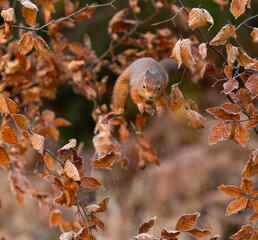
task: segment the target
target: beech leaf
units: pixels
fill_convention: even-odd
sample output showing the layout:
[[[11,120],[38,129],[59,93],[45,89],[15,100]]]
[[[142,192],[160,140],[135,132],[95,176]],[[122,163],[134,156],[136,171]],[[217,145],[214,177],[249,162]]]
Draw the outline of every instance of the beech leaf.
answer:
[[[184,98],[182,93],[178,87],[178,84],[173,84],[171,87],[171,93],[168,98],[168,109],[171,114],[173,114],[182,106]]]
[[[64,171],[67,175],[69,177],[76,181],[80,181],[80,179],[81,179],[78,171],[74,164],[69,160],[68,160],[65,162]]]
[[[188,23],[189,27],[194,30],[195,29],[204,26],[209,22],[212,24],[210,28],[209,27],[209,31],[212,26],[213,26],[214,22],[213,18],[211,16],[207,10],[200,8],[192,8],[189,14],[189,18]]]
[[[193,214],[186,214],[181,216],[178,220],[176,224],[176,225],[175,229],[179,231],[188,231],[192,229],[193,229],[196,224],[197,219],[200,215],[201,214],[197,212]]]
[[[226,215],[228,216],[232,214],[234,214],[246,208],[248,202],[248,198],[246,197],[242,197],[240,198],[235,200],[229,203],[229,205],[227,207],[226,211]]]

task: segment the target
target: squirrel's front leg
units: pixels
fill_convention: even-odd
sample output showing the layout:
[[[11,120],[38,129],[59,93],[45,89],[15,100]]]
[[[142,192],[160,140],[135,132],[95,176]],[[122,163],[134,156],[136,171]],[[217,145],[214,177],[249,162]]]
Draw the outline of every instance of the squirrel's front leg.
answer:
[[[165,106],[167,101],[166,98],[165,94],[161,94],[156,100],[156,106],[157,112],[159,116],[163,115],[164,110],[164,106]]]
[[[133,87],[131,90],[131,98],[132,98],[134,102],[137,106],[140,112],[143,113],[145,107],[143,99],[144,101],[144,98],[140,95],[139,94],[137,90],[137,87]]]

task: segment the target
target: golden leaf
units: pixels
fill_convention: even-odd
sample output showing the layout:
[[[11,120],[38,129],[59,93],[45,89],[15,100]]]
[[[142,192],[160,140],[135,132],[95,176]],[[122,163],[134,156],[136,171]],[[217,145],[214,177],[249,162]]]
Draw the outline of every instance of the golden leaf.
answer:
[[[69,177],[76,181],[79,181],[81,179],[78,171],[74,164],[70,162],[72,161],[68,160],[65,163],[64,171],[67,175]]]
[[[9,98],[4,95],[5,94],[0,93],[0,111],[4,114],[17,113],[17,106],[15,102]]]
[[[23,14],[24,17],[28,25],[29,24],[30,26],[34,26],[36,21],[36,17],[38,9],[36,5],[30,1],[28,0],[22,0],[20,1],[23,6],[24,6],[22,10]]]
[[[5,30],[4,37],[2,37],[6,40],[9,40],[11,36],[13,26],[13,22],[15,19],[15,13],[13,8],[9,8],[6,10],[2,10],[1,15],[3,17],[5,24]]]
[[[213,26],[214,22],[213,18],[211,16],[207,10],[200,8],[192,8],[189,14],[189,18],[188,23],[189,27],[194,30],[195,29],[204,26],[209,22],[212,24],[210,28],[209,27],[209,31],[212,26]]]
[[[5,143],[12,144],[17,144],[17,138],[15,132],[12,128],[8,127],[3,127],[1,131],[2,139]]]
[[[203,43],[199,45],[199,52],[203,60],[204,59],[205,59],[207,55],[207,50],[206,43]]]
[[[31,138],[31,141],[33,148],[37,150],[41,155],[43,155],[44,145],[44,137],[38,134],[34,133]]]
[[[235,200],[229,203],[229,205],[227,207],[226,211],[226,215],[228,215],[228,216],[232,214],[234,214],[246,208],[248,202],[248,198],[246,197],[242,197],[240,198]]]
[[[18,45],[20,52],[24,55],[25,55],[32,50],[33,46],[33,41],[32,34],[30,31],[29,33],[25,33],[21,38],[18,43]]]
[[[182,106],[184,98],[182,93],[178,87],[178,84],[173,84],[171,87],[171,94],[169,95],[168,102],[168,109],[171,114],[173,114]]]
[[[209,44],[212,45],[216,46],[220,45],[224,45],[227,41],[229,37],[229,24],[228,24],[223,27],[222,28],[215,37],[211,40]]]
[[[211,127],[209,137],[209,145],[215,144],[220,141],[227,140],[231,133],[231,125],[223,122],[215,125]]]
[[[252,32],[251,31],[251,35],[253,39],[254,44],[255,43],[258,43],[258,28],[254,28]]]
[[[3,147],[0,147],[0,166],[8,167],[9,165],[10,160],[8,155],[6,151]]]
[[[178,67],[179,69],[182,63],[181,54],[181,48],[182,40],[178,40],[174,47],[172,51],[171,57],[175,59],[178,65]]]
[[[228,186],[222,185],[218,187],[220,191],[224,192],[226,194],[230,197],[239,197],[244,195],[243,191],[238,187],[232,186]]]
[[[203,128],[204,126],[205,128],[204,123],[206,120],[206,118],[202,116],[202,115],[197,112],[193,110],[189,110],[188,109],[187,114],[188,125],[197,130],[199,130]]]
[[[192,70],[194,70],[194,66],[196,63],[192,54],[191,47],[191,43],[190,39],[183,39],[181,45],[181,56],[186,66],[190,68]]]
[[[253,185],[252,181],[246,180],[248,179],[244,179],[243,178],[242,183],[240,187],[246,194],[251,194],[252,192],[252,185]]]
[[[45,163],[46,163],[49,170],[54,170],[55,164],[54,165],[54,160],[51,156],[47,155],[45,155],[44,158]]]
[[[30,129],[30,124],[28,120],[24,115],[20,114],[12,114],[12,116],[15,122],[16,126],[18,129],[18,130],[22,131],[26,131],[24,132],[28,131],[29,127]]]
[[[178,220],[176,224],[176,225],[175,229],[179,231],[188,231],[194,228],[195,224],[196,224],[197,218],[198,217],[200,216],[200,213],[197,212],[193,214],[186,214],[181,216]]]
[[[82,183],[79,185],[89,190],[103,188],[103,186],[98,180],[93,177],[82,177],[80,181]]]
[[[245,12],[245,7],[247,3],[247,0],[232,0],[231,4],[230,5],[230,11],[233,15],[235,18],[236,19]]]
[[[244,147],[246,143],[249,138],[249,135],[247,130],[245,126],[245,125],[239,123],[236,128],[235,133],[234,139],[242,146]]]
[[[47,44],[41,37],[37,36],[36,35],[33,39],[33,45],[35,49],[38,56],[47,56],[51,54],[49,53],[51,53],[49,48]]]

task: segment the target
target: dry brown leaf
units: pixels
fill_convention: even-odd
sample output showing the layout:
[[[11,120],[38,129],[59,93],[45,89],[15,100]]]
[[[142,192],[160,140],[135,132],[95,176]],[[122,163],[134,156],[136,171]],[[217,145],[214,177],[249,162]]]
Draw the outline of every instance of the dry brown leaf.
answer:
[[[229,120],[239,120],[240,118],[239,114],[228,114],[226,111],[219,107],[213,107],[215,108],[210,108],[206,110],[209,113],[217,119],[220,120],[224,121]]]
[[[208,230],[206,229],[202,230],[198,228],[194,228],[188,232],[196,238],[199,239],[204,239],[212,235],[212,233]]]
[[[238,61],[240,65],[244,66],[246,68],[252,68],[254,65],[253,59],[248,56],[247,53],[243,52],[241,48],[237,48],[239,49],[239,54],[237,58],[237,62]]]
[[[215,125],[211,127],[209,137],[209,145],[215,144],[220,141],[227,140],[231,133],[231,125],[223,122]]]
[[[178,67],[179,69],[182,63],[181,52],[181,47],[182,41],[180,38],[175,45],[172,51],[171,57],[176,60],[176,61],[178,65]]]
[[[253,183],[251,183],[253,182],[246,179],[243,179],[242,183],[240,187],[246,194],[251,194],[252,190]]]
[[[232,0],[231,4],[230,5],[230,11],[233,15],[235,18],[236,19],[245,12],[245,7],[247,3],[247,0]]]
[[[248,220],[251,221],[257,221],[258,219],[258,212],[256,213],[254,213],[254,214],[250,216]]]
[[[227,41],[229,37],[229,24],[228,24],[221,28],[221,29],[215,37],[211,40],[209,44],[212,45],[216,46],[220,45],[224,45]]]
[[[207,61],[202,68],[200,72],[200,76],[202,79],[204,75],[208,64]]]
[[[257,174],[258,172],[258,165],[257,163],[255,164],[252,159],[253,158],[250,158],[245,167],[242,173],[242,177],[243,179],[247,179]]]
[[[34,133],[31,138],[31,142],[34,149],[35,149],[42,155],[43,155],[44,147],[44,137],[42,135],[36,134]]]
[[[218,187],[220,191],[221,191],[226,194],[230,197],[239,197],[244,195],[243,191],[238,187],[232,186],[228,186],[222,185]]]
[[[182,93],[178,87],[178,84],[173,84],[171,87],[171,94],[169,95],[167,105],[168,103],[168,109],[171,114],[173,114],[182,106],[184,98]]]
[[[102,182],[101,184],[97,179],[96,179],[93,177],[82,177],[80,181],[81,181],[80,187],[81,186],[89,190],[103,188]]]
[[[170,239],[176,239],[176,236],[180,234],[180,231],[175,231],[169,230],[165,228],[164,227],[161,233],[161,237],[169,240]]]
[[[206,43],[201,43],[203,44],[200,44],[198,48],[199,48],[199,52],[202,57],[202,59],[205,59],[207,55],[207,50]]]
[[[23,34],[21,38],[18,43],[18,45],[20,52],[24,55],[25,55],[32,50],[33,46],[33,42],[32,33],[31,32]]]
[[[3,147],[0,147],[0,166],[8,167],[9,165],[10,160],[8,155],[6,151]]]
[[[231,90],[233,86],[234,87],[239,86],[234,82],[236,81],[237,83],[237,81],[232,79],[233,75],[233,65],[229,66],[226,65],[224,68],[224,72],[226,76],[226,78],[227,78],[232,81],[228,82],[227,82],[223,84],[225,93],[227,91],[233,91]],[[226,89],[228,90],[225,90]]]
[[[254,112],[254,107],[251,96],[242,88],[237,92],[237,94],[239,98],[240,102],[250,116],[253,116]]]
[[[93,165],[97,168],[106,168],[110,167],[114,164],[116,157],[117,154],[115,152],[112,152],[108,153],[99,159],[94,160]]]
[[[248,198],[246,197],[242,197],[240,198],[235,200],[229,203],[226,210],[226,215],[228,216],[232,214],[234,214],[246,208],[248,202]]]
[[[62,156],[65,151],[75,147],[77,142],[76,139],[70,139],[68,144],[64,145],[63,147],[58,150],[59,157],[60,156]]]
[[[189,110],[188,109],[187,114],[188,125],[192,127],[197,130],[199,130],[203,128],[204,126],[205,128],[204,123],[206,120],[206,118],[202,116],[202,115],[197,112],[193,110]]]
[[[49,226],[52,227],[57,225],[58,224],[59,224],[60,217],[61,213],[61,211],[57,209],[55,209],[51,211],[50,216]]]
[[[6,10],[2,10],[1,15],[3,17],[5,24],[5,30],[4,37],[2,37],[6,40],[9,40],[11,36],[13,25],[13,23],[15,19],[15,13],[13,8],[9,8]]]
[[[139,129],[141,129],[145,126],[147,119],[146,117],[140,114],[137,114],[136,119],[136,127]]]
[[[193,110],[197,112],[199,111],[198,107],[193,100],[189,99],[189,106],[190,110]]]
[[[175,229],[179,231],[188,231],[192,229],[193,229],[196,224],[197,219],[200,215],[201,214],[197,212],[193,214],[186,214],[181,216],[178,220],[176,224],[176,225]]]
[[[225,103],[221,105],[220,108],[224,110],[226,113],[231,114],[239,114],[243,111],[242,107],[239,106],[239,105],[231,103]]]
[[[192,8],[189,14],[189,18],[188,23],[189,27],[194,30],[195,29],[204,26],[209,22],[212,24],[210,28],[208,30],[213,26],[214,22],[213,18],[211,16],[207,10],[200,8]]]
[[[49,48],[47,44],[42,38],[38,36],[34,36],[33,41],[33,45],[35,49],[38,56],[49,56],[51,53]]]
[[[150,235],[146,233],[142,233],[134,237],[134,239],[139,240],[155,240],[155,237],[152,235]]]
[[[26,131],[24,132],[28,131],[29,127],[30,129],[30,124],[28,120],[24,115],[20,114],[12,114],[12,116],[15,122],[16,126],[18,129],[18,130],[22,131]]]
[[[252,32],[251,31],[251,35],[253,39],[254,44],[255,43],[258,43],[258,28],[254,28]]]
[[[129,4],[130,6],[133,10],[133,12],[138,13],[142,12],[141,11],[140,7],[138,5],[138,0],[129,0]]]
[[[147,233],[152,226],[154,225],[154,221],[156,220],[156,215],[155,217],[150,219],[146,222],[144,222],[139,226],[138,230],[138,234],[145,233]]]
[[[30,26],[34,26],[36,22],[36,17],[38,9],[36,5],[30,1],[28,0],[20,0],[21,4],[25,7],[22,8],[23,15],[28,25],[29,24]]]
[[[181,45],[181,57],[183,60],[186,66],[190,68],[192,70],[194,70],[194,66],[196,63],[191,50],[191,43],[190,39],[183,39]]]
[[[239,123],[236,128],[235,130],[235,134],[234,138],[241,146],[245,147],[245,145],[248,139],[249,139],[249,135],[247,130],[245,126],[246,125],[244,125],[240,123]]]
[[[235,30],[235,26],[234,25],[230,25],[229,28],[229,35],[234,38],[238,38],[237,37]]]
[[[253,121],[249,121],[246,125],[247,130],[248,129],[253,128],[257,125],[258,125],[258,120],[251,120]]]
[[[100,204],[98,204],[100,208],[99,207],[98,212],[106,212],[107,211],[107,207],[109,202],[109,197],[106,197],[105,200],[104,198]]]
[[[75,165],[69,160],[68,160],[65,162],[64,171],[67,175],[69,177],[76,181],[80,181],[80,179],[81,179],[78,171]]]
[[[4,114],[8,114],[15,113],[13,114],[17,113],[17,106],[15,102],[8,97],[7,98],[4,94],[0,93],[0,112],[2,112]]]
[[[54,170],[55,164],[54,163],[54,159],[49,155],[45,155],[44,158],[45,163],[47,164],[47,168],[50,170]]]
[[[251,98],[253,99],[257,98],[258,94],[258,74],[253,74],[255,75],[250,76],[248,80],[245,82],[245,86],[248,88],[251,93]]]
[[[1,131],[2,139],[5,143],[12,144],[17,144],[17,138],[15,132],[12,128],[8,127],[3,127]]]
[[[86,208],[86,211],[92,213],[93,212],[97,212],[98,211],[100,207],[99,206],[95,204],[90,204],[92,205],[88,205]]]
[[[239,48],[232,46],[229,42],[226,46],[227,54],[227,58],[228,64],[229,66],[233,66],[233,65],[239,54],[238,49]]]

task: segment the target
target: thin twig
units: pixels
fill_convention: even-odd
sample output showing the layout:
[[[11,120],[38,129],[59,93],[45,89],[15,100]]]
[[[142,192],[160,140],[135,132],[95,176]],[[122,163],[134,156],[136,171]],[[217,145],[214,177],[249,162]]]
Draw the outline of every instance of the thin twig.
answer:
[[[247,19],[238,25],[235,29],[236,32],[242,25],[243,25],[250,20],[254,19],[254,18],[258,17],[258,13],[257,15],[255,15]]]
[[[7,63],[6,62],[0,54],[1,61],[2,60],[3,61],[6,67],[8,67]]]
[[[67,20],[71,19],[72,17],[81,12],[87,9],[97,8],[102,7],[110,6],[114,7],[113,4],[116,0],[112,0],[111,2],[105,4],[101,4],[90,6],[87,3],[86,6],[83,8],[82,8],[75,12],[65,17],[60,18],[56,20],[53,19],[52,21],[46,24],[41,26],[41,27],[36,28],[13,25],[14,28],[18,28],[32,31],[36,32],[37,31],[45,31],[41,29],[43,29],[53,24],[61,22]],[[4,26],[1,26],[0,29],[4,28]]]
[[[44,151],[47,153],[61,164],[61,166],[64,166],[64,163],[58,158],[48,149],[44,148]]]
[[[178,12],[176,12],[176,13],[172,18],[162,21],[152,24],[151,26],[155,26],[161,24],[172,20],[173,24],[175,25],[174,21],[173,21],[176,16],[177,18],[177,16],[183,8],[182,6]]]

